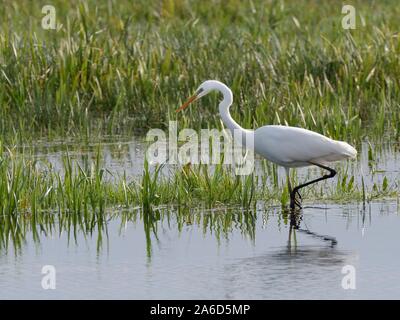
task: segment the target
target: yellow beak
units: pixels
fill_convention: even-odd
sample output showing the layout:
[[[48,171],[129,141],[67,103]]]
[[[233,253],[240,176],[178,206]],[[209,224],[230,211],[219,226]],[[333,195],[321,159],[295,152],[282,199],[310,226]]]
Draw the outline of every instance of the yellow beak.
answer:
[[[191,103],[196,100],[197,96],[196,94],[192,96],[183,104],[183,105],[176,110],[176,113],[181,111],[188,107],[190,104]]]

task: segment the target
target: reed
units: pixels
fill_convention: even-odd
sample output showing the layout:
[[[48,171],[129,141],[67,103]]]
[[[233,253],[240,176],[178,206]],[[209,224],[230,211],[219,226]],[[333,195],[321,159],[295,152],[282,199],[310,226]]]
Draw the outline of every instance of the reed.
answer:
[[[164,127],[168,121],[176,119],[174,111],[181,101],[205,79],[216,78],[230,85],[236,97],[232,115],[245,127],[254,127],[269,123],[296,125],[320,132],[333,138],[344,139],[354,143],[366,136],[378,138],[384,135],[395,138],[400,136],[399,82],[398,75],[399,48],[397,39],[399,8],[396,1],[375,2],[353,1],[357,11],[357,29],[349,31],[341,27],[341,2],[299,1],[256,1],[244,2],[237,0],[221,1],[109,1],[100,3],[94,0],[54,1],[59,26],[57,30],[42,30],[41,25],[41,6],[28,0],[18,2],[6,0],[2,2],[0,29],[0,134],[5,142],[16,137],[24,142],[37,137],[97,136],[103,134],[132,134],[134,130],[143,133],[149,128]],[[178,118],[182,126],[195,128],[220,126],[219,120],[215,117],[217,97],[210,97]]]

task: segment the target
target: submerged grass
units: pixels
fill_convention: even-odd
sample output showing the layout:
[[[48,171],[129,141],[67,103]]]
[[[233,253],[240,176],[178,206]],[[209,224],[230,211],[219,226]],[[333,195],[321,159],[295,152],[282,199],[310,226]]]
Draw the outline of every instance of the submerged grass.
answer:
[[[12,244],[16,253],[25,242],[27,233],[31,234],[34,241],[40,241],[41,235],[66,232],[69,239],[77,241],[77,233],[90,236],[96,231],[98,248],[101,249],[103,235],[107,236],[107,223],[113,214],[123,213],[120,217],[122,224],[139,219],[143,222],[146,239],[148,257],[151,257],[152,243],[157,237],[160,221],[175,221],[179,230],[188,225],[195,224],[207,232],[215,233],[218,241],[223,237],[227,237],[232,230],[239,228],[245,236],[253,240],[255,236],[255,214],[260,204],[264,207],[279,206],[286,207],[288,203],[288,192],[283,181],[279,181],[276,165],[266,165],[265,170],[266,174],[261,175],[235,176],[233,168],[222,164],[211,167],[203,165],[188,165],[178,168],[170,175],[161,174],[162,166],[152,166],[145,160],[143,175],[128,179],[126,173],[118,177],[104,167],[99,147],[93,160],[84,163],[73,160],[69,153],[65,153],[61,169],[35,159],[29,154],[18,154],[15,149],[0,147],[0,248],[7,249]],[[308,201],[367,202],[380,198],[399,198],[399,180],[389,182],[386,176],[367,187],[362,183],[360,188],[355,182],[355,176],[350,175],[344,170],[340,170],[337,179],[337,185],[329,185],[321,184],[305,190],[303,195]],[[296,181],[297,177],[293,174],[292,179]]]
[[[221,164],[211,168],[205,165],[187,166],[178,169],[168,176],[160,175],[160,167],[150,166],[146,160],[142,177],[127,179],[126,175],[110,177],[114,174],[103,168],[99,150],[94,161],[84,165],[72,160],[68,154],[64,155],[63,168],[57,170],[48,164],[45,168],[31,157],[26,155],[17,155],[11,150],[3,148],[0,154],[0,212],[1,216],[26,215],[35,218],[42,213],[51,211],[72,214],[89,224],[96,220],[104,219],[103,214],[107,208],[118,206],[127,208],[137,206],[148,212],[164,205],[173,205],[181,207],[197,206],[201,204],[209,208],[231,205],[239,206],[243,208],[252,208],[259,200],[272,204],[287,205],[288,197],[284,181],[269,183],[264,175],[236,176],[232,168]],[[369,201],[376,198],[389,197],[398,197],[398,180],[390,184],[385,176],[381,182],[377,181],[368,189],[364,186],[360,187],[354,183],[354,177],[340,170],[337,180],[337,185],[330,188],[323,184],[305,190],[305,197],[310,200]],[[270,170],[276,170],[276,166],[270,166]]]
[[[160,0],[116,1],[112,0],[100,2],[92,0],[52,1],[57,13],[58,30],[45,30],[41,28],[41,4],[27,0],[17,2],[4,0],[0,9],[1,22],[0,42],[0,134],[4,140],[16,135],[23,141],[39,135],[51,137],[88,136],[101,134],[130,133],[134,128],[142,132],[151,127],[165,127],[168,121],[176,117],[173,109],[205,79],[216,78],[231,86],[235,96],[235,105],[232,109],[233,115],[244,127],[254,127],[266,124],[285,124],[302,126],[336,138],[345,139],[350,142],[359,141],[363,136],[380,137],[384,134],[396,138],[400,137],[399,61],[400,49],[398,37],[400,7],[396,1],[353,1],[357,14],[357,29],[345,31],[341,26],[342,1],[244,1],[236,0],[222,1]],[[211,97],[179,118],[183,126],[196,128],[221,126],[216,116],[217,97]]]

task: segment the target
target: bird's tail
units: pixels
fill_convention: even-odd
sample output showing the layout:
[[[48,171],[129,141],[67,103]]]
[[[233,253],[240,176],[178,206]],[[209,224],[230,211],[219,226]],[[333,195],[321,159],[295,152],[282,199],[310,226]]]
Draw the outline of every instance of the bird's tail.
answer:
[[[336,142],[339,146],[341,150],[342,154],[350,158],[356,158],[357,154],[357,150],[353,147],[347,143],[342,141],[336,141]]]

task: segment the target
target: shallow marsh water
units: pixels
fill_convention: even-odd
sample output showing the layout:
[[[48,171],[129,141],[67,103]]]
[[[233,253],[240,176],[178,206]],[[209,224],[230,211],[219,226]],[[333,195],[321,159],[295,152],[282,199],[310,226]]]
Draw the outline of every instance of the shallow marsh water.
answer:
[[[368,205],[365,209],[357,205],[333,205],[304,208],[301,220],[296,222],[300,229],[290,228],[290,217],[278,208],[264,208],[261,203],[254,212],[242,212],[238,209],[214,212],[200,211],[192,215],[197,218],[192,221],[179,222],[174,212],[164,213],[156,223],[157,233],[148,233],[142,219],[125,219],[123,213],[113,215],[104,227],[99,241],[99,231],[85,232],[78,227],[74,232],[61,232],[56,228],[46,236],[43,232],[37,241],[33,241],[31,232],[27,233],[25,242],[16,253],[11,249],[0,254],[0,298],[85,298],[146,298],[251,299],[295,299],[318,298],[325,299],[382,298],[395,299],[400,297],[399,259],[398,252],[400,214],[397,202],[376,202]],[[56,290],[44,290],[41,286],[42,275],[41,270],[44,265],[53,265],[56,269]],[[342,288],[342,268],[347,265],[355,266],[356,274],[356,290]],[[230,223],[222,218],[228,212],[234,217]],[[212,215],[222,217],[210,222]]]
[[[143,138],[119,137],[104,137],[98,141],[93,142],[73,140],[69,141],[40,141],[33,145],[20,147],[18,151],[31,154],[39,161],[39,165],[46,167],[50,164],[54,170],[63,172],[63,159],[68,151],[70,158],[82,164],[94,163],[98,150],[101,154],[103,166],[111,173],[108,178],[112,180],[125,174],[129,178],[140,176],[143,172],[143,165],[148,144]],[[371,144],[365,141],[357,148],[359,153],[356,161],[350,161],[346,163],[335,163],[333,167],[354,176],[356,183],[360,184],[362,176],[366,185],[370,186],[376,183],[380,184],[385,176],[391,184],[397,184],[400,176],[400,143],[395,141],[391,142]],[[298,168],[296,172],[299,179],[307,179],[319,175],[320,170],[316,168]],[[272,165],[256,155],[254,163],[255,173],[259,176],[265,176],[265,165]],[[177,165],[167,165],[162,169],[163,175],[170,175],[177,169]],[[284,184],[286,177],[283,168],[278,167],[278,175]],[[325,185],[336,185],[336,179],[325,181]],[[370,149],[374,151],[369,155]]]
[[[51,214],[47,224],[38,226],[27,219],[20,236],[7,235],[8,246],[0,251],[0,299],[25,298],[57,299],[62,298],[123,298],[172,299],[176,298],[221,299],[301,299],[312,298],[331,299],[400,298],[400,260],[398,252],[400,217],[398,199],[368,202],[366,207],[356,203],[340,204],[307,203],[300,215],[292,216],[280,208],[260,202],[250,212],[237,208],[177,208],[169,206],[145,213],[138,208],[125,209],[111,208],[105,220],[95,222],[89,226],[77,223],[73,216],[60,222],[60,215]],[[362,174],[367,185],[378,183],[386,176],[392,186],[397,187],[400,170],[398,146],[394,144],[374,148],[373,161],[368,161],[368,143],[363,143],[358,161],[338,165],[339,170],[348,170],[359,184]],[[104,139],[100,145],[105,167],[116,176],[126,173],[130,178],[142,174],[145,145],[142,140],[116,139]],[[49,162],[55,170],[62,170],[62,158],[67,149],[70,156],[78,161],[90,163],[96,156],[98,143],[40,143],[20,149],[28,150],[44,165]],[[41,284],[43,276],[41,272],[44,265],[53,265],[56,269],[56,290],[43,290]],[[342,288],[343,276],[342,269],[348,265],[354,266],[356,273],[356,290]],[[301,169],[297,178],[302,179],[319,173],[314,169]],[[263,174],[262,162],[257,158],[255,165],[257,174]],[[334,187],[338,181],[327,182],[326,187]],[[166,168],[165,174],[169,174],[172,168]],[[284,179],[283,171],[279,171],[280,178]]]

